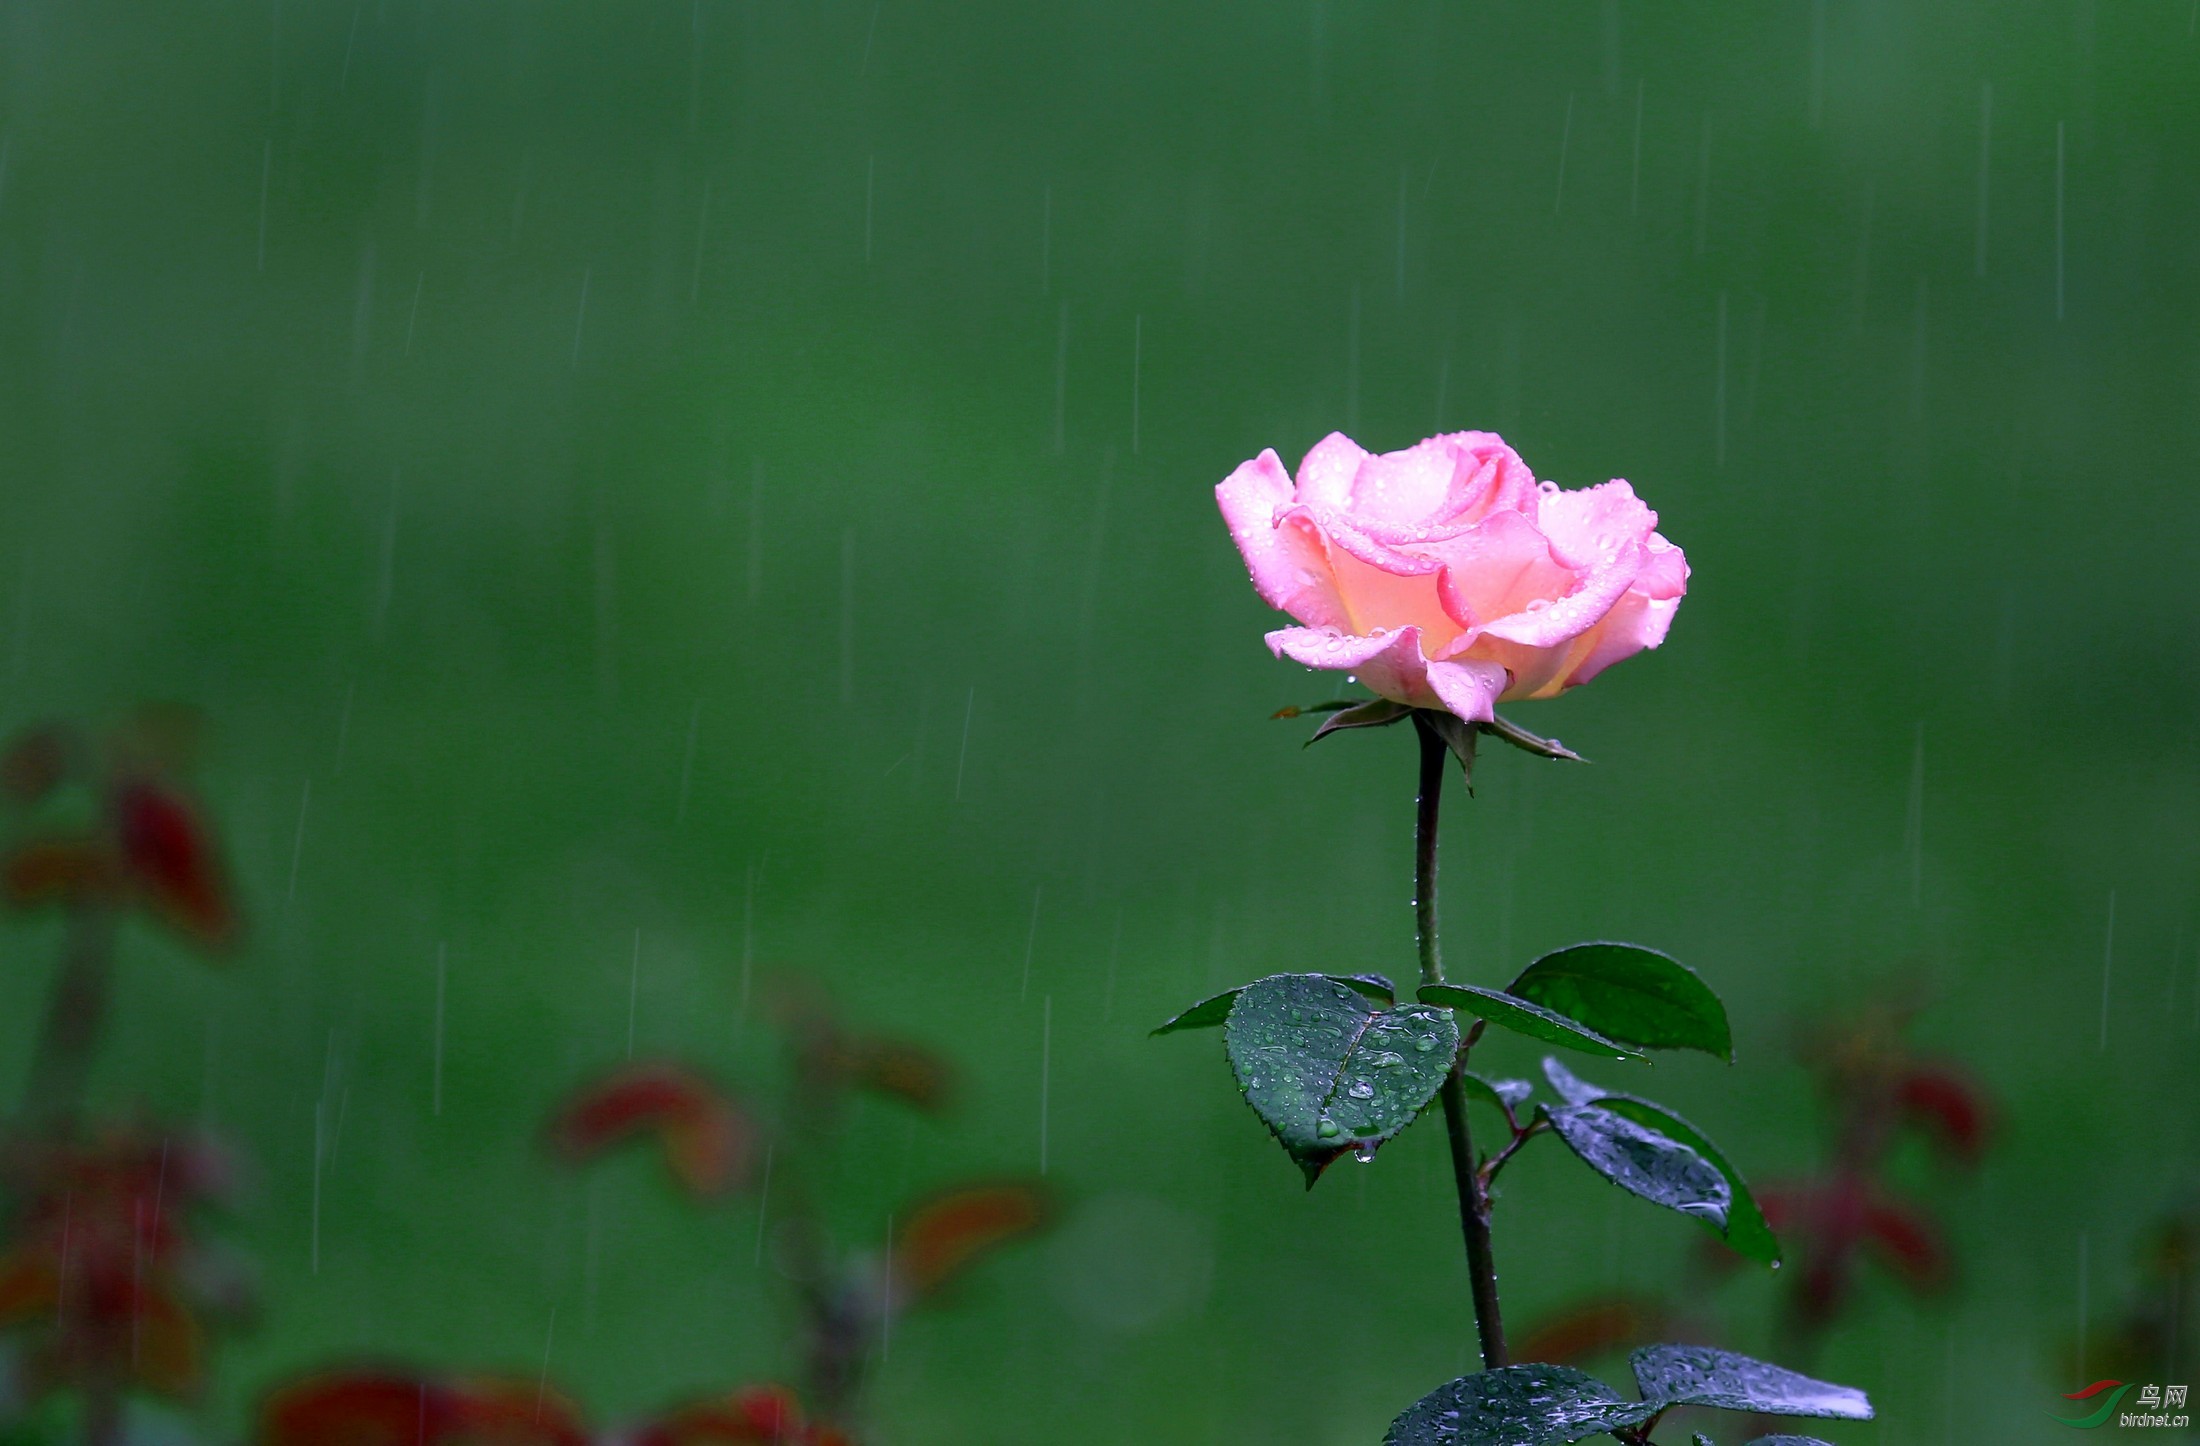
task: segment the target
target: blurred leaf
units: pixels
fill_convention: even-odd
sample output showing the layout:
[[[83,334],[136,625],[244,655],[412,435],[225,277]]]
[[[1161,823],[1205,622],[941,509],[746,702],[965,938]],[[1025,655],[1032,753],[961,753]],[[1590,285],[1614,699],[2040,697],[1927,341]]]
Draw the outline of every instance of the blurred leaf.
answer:
[[[1881,1192],[1864,1204],[1862,1235],[1880,1262],[1912,1289],[1926,1295],[1947,1286],[1950,1270],[1949,1255],[1937,1227],[1920,1211]]]
[[[1567,1105],[1546,1111],[1556,1131],[1586,1164],[1615,1184],[1644,1199],[1698,1219],[1709,1220],[1724,1231],[1732,1198],[1724,1176],[1688,1146],[1596,1105]]]
[[[1752,1440],[1745,1446],[1832,1446],[1819,1438],[1788,1434],[1761,1436]]]
[[[1661,952],[1624,943],[1592,942],[1567,947],[1540,957],[1508,986],[1507,992],[1541,1005],[1593,1029],[1612,1040],[1640,1048],[1689,1048],[1732,1060],[1731,1032],[1723,1003],[1695,973]]]
[[[1335,732],[1352,729],[1390,726],[1408,716],[1413,710],[1407,705],[1383,698],[1377,698],[1333,712],[1307,741],[1308,746]]]
[[[1423,1003],[1466,1012],[1509,1030],[1543,1041],[1614,1059],[1629,1060],[1646,1058],[1640,1052],[1607,1038],[1585,1026],[1534,1003],[1501,992],[1470,985],[1440,984],[1421,986],[1417,996]]]
[[[1009,1242],[1042,1229],[1054,1216],[1052,1197],[1035,1183],[1007,1183],[954,1190],[919,1206],[898,1231],[892,1246],[891,1266],[897,1303],[904,1306],[932,1293],[978,1259]]]
[[[1872,1419],[1873,1410],[1863,1391],[1810,1378],[1774,1365],[1710,1347],[1679,1345],[1651,1345],[1634,1352],[1629,1360],[1644,1399],[1661,1405],[1680,1404],[1781,1415],[1860,1420]]]
[[[1555,1091],[1571,1105],[1594,1105],[1647,1127],[1695,1151],[1725,1178],[1731,1197],[1725,1229],[1704,1216],[1705,1226],[1743,1256],[1776,1267],[1782,1258],[1779,1242],[1744,1178],[1709,1139],[1686,1120],[1662,1106],[1633,1095],[1606,1092],[1572,1074],[1556,1058],[1546,1057],[1543,1068]]]
[[[1608,1296],[1581,1301],[1542,1321],[1514,1338],[1514,1353],[1541,1362],[1572,1365],[1665,1332],[1669,1313],[1661,1300],[1645,1297]]]
[[[1975,1166],[1983,1152],[1989,1130],[1988,1110],[1980,1090],[1965,1074],[1946,1066],[1925,1065],[1909,1069],[1897,1088],[1898,1106],[1906,1119],[1926,1130],[1944,1153],[1966,1168]]]
[[[443,1440],[451,1446],[561,1446],[590,1446],[590,1437],[576,1405],[539,1379],[490,1377],[462,1380],[451,1386],[452,1426]]]
[[[945,1107],[953,1076],[948,1062],[936,1052],[915,1043],[884,1036],[834,1037],[829,1066],[854,1084],[901,1099],[919,1109],[936,1113]]]
[[[1537,735],[1501,717],[1493,717],[1490,723],[1482,725],[1483,729],[1511,745],[1540,757],[1555,760],[1585,762],[1581,755],[1567,748],[1556,739]]]
[[[547,1131],[552,1148],[570,1163],[586,1163],[623,1141],[643,1135],[655,1136],[677,1181],[693,1195],[707,1197],[724,1193],[744,1183],[757,1129],[746,1112],[707,1078],[677,1063],[645,1062],[625,1066],[578,1090],[553,1116]]]
[[[691,1404],[655,1418],[628,1437],[629,1446],[845,1446],[845,1438],[832,1428],[806,1421],[799,1401],[792,1391],[776,1384],[746,1388],[725,1397]]]
[[[1364,1158],[1405,1128],[1435,1096],[1458,1051],[1458,1028],[1448,1012],[1412,1005],[1376,1009],[1352,986],[1320,974],[1276,975],[1245,987],[1232,1007],[1226,1026],[1226,1049],[1242,1093],[1307,1176],[1308,1189],[1331,1162],[1349,1150]]]
[[[170,927],[207,950],[222,952],[234,946],[242,927],[211,830],[197,804],[174,789],[139,778],[116,787],[110,805],[123,857],[133,882],[149,910]]]
[[[1155,1036],[1177,1031],[1220,1026],[1226,1021],[1232,1005],[1247,986],[1240,986],[1199,1002],[1151,1032]],[[1378,973],[1328,974],[1308,977],[1324,977],[1343,985],[1387,1008],[1395,1003],[1395,985],[1388,977]]]
[[[1461,1071],[1462,1082],[1467,1092],[1509,1114],[1533,1095],[1533,1086],[1529,1081],[1514,1079],[1491,1080],[1471,1071]]]
[[[401,1372],[341,1369],[304,1378],[271,1394],[261,1410],[256,1446],[588,1446],[589,1436],[574,1405],[540,1379],[485,1378],[451,1382]]]
[[[77,907],[92,902],[110,900],[117,892],[119,871],[109,853],[91,838],[55,837],[35,839],[11,849],[0,862],[0,895],[9,907],[25,910],[48,906]]]
[[[170,701],[141,704],[130,711],[113,731],[110,742],[121,766],[134,771],[148,771],[170,777],[186,775],[196,769],[205,750],[205,718],[200,710],[189,704]]]
[[[1383,1446],[1552,1446],[1642,1424],[1659,1410],[1655,1403],[1623,1401],[1609,1386],[1575,1369],[1546,1363],[1509,1366],[1458,1378],[1421,1399],[1392,1423]]]
[[[47,724],[32,727],[17,734],[0,753],[0,797],[19,807],[30,808],[40,803],[67,777],[81,745],[74,730],[62,724]]]

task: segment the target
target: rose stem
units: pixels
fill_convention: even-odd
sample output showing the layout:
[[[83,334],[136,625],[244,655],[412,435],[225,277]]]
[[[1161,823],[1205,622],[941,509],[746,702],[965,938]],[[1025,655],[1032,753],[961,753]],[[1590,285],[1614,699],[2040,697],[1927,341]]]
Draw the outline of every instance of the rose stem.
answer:
[[[1491,1369],[1507,1365],[1509,1358],[1501,1316],[1491,1240],[1489,1195],[1477,1171],[1470,1136],[1462,1074],[1465,1050],[1460,1051],[1440,1091],[1446,1124],[1484,1368]],[[1437,859],[1441,789],[1450,751],[1443,739],[1416,714],[1415,721],[1420,746],[1414,905],[1423,984],[1445,982],[1438,941],[1437,908]]]

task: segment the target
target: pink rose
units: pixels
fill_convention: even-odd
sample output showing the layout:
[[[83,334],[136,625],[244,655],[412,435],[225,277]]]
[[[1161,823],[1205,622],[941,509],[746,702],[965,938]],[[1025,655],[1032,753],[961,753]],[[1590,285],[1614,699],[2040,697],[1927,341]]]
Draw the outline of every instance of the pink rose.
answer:
[[[1241,465],[1216,489],[1219,505],[1263,599],[1305,624],[1268,633],[1271,650],[1314,668],[1350,671],[1375,693],[1412,706],[1448,711],[1468,721],[1491,721],[1495,702],[1552,697],[1664,638],[1689,577],[1683,553],[1655,531],[1657,517],[1622,479],[1574,492],[1537,480],[1515,453],[1492,433],[1464,432],[1430,438],[1405,451],[1372,456],[1342,434],[1331,434],[1306,454],[1295,485],[1272,449]]]

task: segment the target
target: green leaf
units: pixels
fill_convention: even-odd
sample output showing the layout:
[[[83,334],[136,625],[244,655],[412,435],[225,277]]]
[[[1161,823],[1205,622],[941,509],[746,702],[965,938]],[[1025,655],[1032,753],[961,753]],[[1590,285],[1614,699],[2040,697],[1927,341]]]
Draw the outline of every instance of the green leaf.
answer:
[[[1325,976],[1356,991],[1365,997],[1387,1008],[1396,1003],[1396,987],[1393,981],[1383,974],[1370,972],[1353,974],[1329,974]]]
[[[1494,718],[1482,728],[1509,744],[1538,756],[1549,759],[1582,762],[1587,761],[1554,738],[1545,738],[1532,733],[1501,717]]]
[[[1430,709],[1415,710],[1416,724],[1442,741],[1458,761],[1471,794],[1473,771],[1480,725],[1468,722],[1446,711]]]
[[[1243,988],[1231,1008],[1225,1030],[1226,1052],[1245,1098],[1305,1173],[1309,1189],[1327,1166],[1349,1151],[1364,1159],[1410,1124],[1436,1095],[1458,1051],[1458,1026],[1447,1012],[1414,1004],[1377,1009],[1351,985],[1320,974],[1271,976]]]
[[[1622,1061],[1647,1057],[1543,1006],[1505,993],[1471,985],[1439,984],[1420,987],[1417,997],[1424,1003],[1464,1011],[1507,1029],[1551,1043]]]
[[[1555,1446],[1642,1424],[1659,1410],[1653,1403],[1624,1401],[1610,1387],[1577,1370],[1559,1365],[1531,1364],[1504,1367],[1458,1378],[1421,1399],[1392,1422],[1383,1446]]]
[[[1508,986],[1507,992],[1532,1001],[1591,1028],[1613,1040],[1641,1048],[1691,1048],[1732,1061],[1731,1030],[1721,1000],[1693,971],[1661,952],[1629,944],[1592,941],[1542,955]]]
[[[1215,1027],[1224,1024],[1232,1005],[1247,986],[1240,986],[1199,1002],[1149,1033],[1154,1036],[1186,1030]],[[1355,974],[1330,974],[1319,976],[1329,978],[1386,1007],[1395,1002],[1396,986],[1386,975],[1370,972]]]
[[[1509,1115],[1533,1095],[1533,1086],[1529,1081],[1514,1079],[1490,1080],[1472,1071],[1462,1070],[1461,1075],[1462,1083],[1468,1093],[1481,1099]]]
[[[1821,1381],[1763,1362],[1706,1346],[1652,1345],[1633,1352],[1629,1361],[1645,1401],[1660,1405],[1697,1405],[1778,1415],[1870,1420],[1874,1413],[1864,1391]]]
[[[1706,1218],[1704,1224],[1744,1257],[1776,1267],[1782,1262],[1779,1242],[1743,1177],[1710,1140],[1686,1120],[1661,1105],[1637,1096],[1604,1091],[1572,1074],[1556,1058],[1546,1057],[1542,1065],[1553,1088],[1570,1105],[1594,1105],[1650,1128],[1695,1151],[1725,1178],[1730,1192],[1730,1207],[1724,1232]]]
[[[1388,726],[1400,721],[1414,711],[1410,706],[1385,698],[1376,698],[1334,711],[1307,741],[1308,746],[1335,732],[1350,729]]]
[[[1224,1024],[1232,1006],[1242,990],[1240,986],[1197,1003],[1152,1031],[1154,1036],[1185,1030],[1215,1027]]]
[[[1566,1105],[1544,1111],[1557,1132],[1586,1164],[1613,1183],[1645,1199],[1694,1218],[1708,1220],[1724,1231],[1732,1198],[1724,1176],[1688,1146],[1596,1105]]]

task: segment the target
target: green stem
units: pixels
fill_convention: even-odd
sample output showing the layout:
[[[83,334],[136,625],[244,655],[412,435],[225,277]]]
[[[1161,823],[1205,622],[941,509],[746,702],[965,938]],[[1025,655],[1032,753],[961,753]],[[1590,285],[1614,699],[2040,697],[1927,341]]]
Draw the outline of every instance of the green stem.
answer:
[[[27,1128],[61,1139],[73,1133],[99,1035],[105,1022],[116,922],[114,911],[94,905],[70,912],[62,959],[49,998],[24,1097],[23,1111]]]
[[[1475,1164],[1462,1077],[1466,1056],[1463,1048],[1440,1089],[1484,1368],[1495,1369],[1509,1362],[1499,1303],[1491,1239],[1489,1194]],[[1423,984],[1445,982],[1438,940],[1437,879],[1438,835],[1442,784],[1451,751],[1441,737],[1416,712],[1415,723],[1420,745],[1414,906]]]

